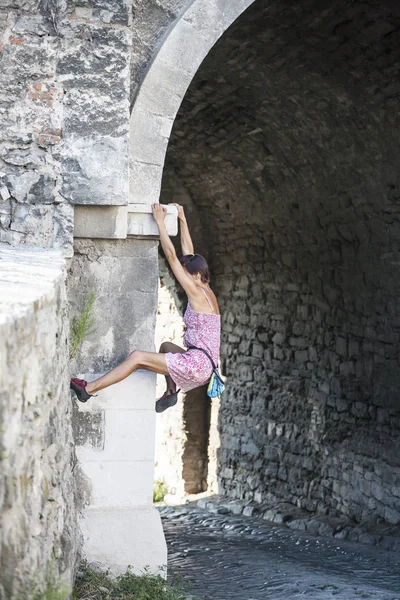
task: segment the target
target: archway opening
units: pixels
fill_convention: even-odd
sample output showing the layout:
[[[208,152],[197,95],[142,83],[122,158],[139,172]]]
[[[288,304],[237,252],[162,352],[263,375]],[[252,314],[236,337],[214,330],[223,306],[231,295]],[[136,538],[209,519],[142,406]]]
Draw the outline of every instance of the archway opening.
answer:
[[[230,497],[259,503],[288,502],[304,510],[348,516],[358,521],[384,519],[394,524],[400,521],[398,502],[400,465],[396,449],[400,437],[399,360],[400,311],[398,266],[400,230],[399,208],[400,186],[397,164],[400,125],[398,116],[399,92],[394,74],[398,74],[400,54],[398,21],[389,10],[360,0],[350,7],[344,1],[325,8],[313,0],[303,5],[258,0],[232,25],[205,59],[186,95],[174,125],[165,163],[161,202],[181,202],[187,208],[197,250],[208,257],[223,316],[222,369],[229,383],[222,400],[219,421],[221,447],[218,456],[218,474],[221,491]]]

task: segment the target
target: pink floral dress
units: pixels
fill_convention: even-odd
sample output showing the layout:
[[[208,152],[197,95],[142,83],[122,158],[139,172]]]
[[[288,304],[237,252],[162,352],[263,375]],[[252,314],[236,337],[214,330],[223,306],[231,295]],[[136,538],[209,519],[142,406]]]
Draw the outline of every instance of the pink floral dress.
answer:
[[[196,350],[188,350],[184,354],[176,353],[165,353],[166,361],[169,373],[175,384],[185,392],[200,386],[208,382],[212,373],[212,367],[210,361],[203,352]],[[184,318],[184,322],[186,326],[186,331],[183,339],[185,347],[194,346],[205,349],[212,358],[216,365],[219,359],[220,343],[220,315],[215,313],[211,314],[201,313],[195,312],[188,303]],[[212,306],[205,292],[204,292],[212,310]]]

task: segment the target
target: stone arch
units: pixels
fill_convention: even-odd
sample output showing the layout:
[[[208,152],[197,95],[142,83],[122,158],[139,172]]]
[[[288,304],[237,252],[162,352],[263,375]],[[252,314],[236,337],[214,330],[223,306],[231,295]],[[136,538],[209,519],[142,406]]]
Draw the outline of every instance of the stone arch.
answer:
[[[221,408],[220,480],[223,492],[234,498],[263,504],[278,498],[302,509],[348,515],[358,521],[381,518],[398,524],[399,463],[394,453],[400,429],[398,397],[398,280],[396,269],[399,220],[397,214],[399,182],[396,164],[399,94],[391,73],[398,72],[400,61],[396,18],[389,9],[359,0],[347,21],[344,1],[323,11],[319,3],[309,0],[307,10],[289,3],[270,2],[271,27],[257,23],[257,10],[266,4],[256,1],[217,44],[221,49],[227,36],[237,44],[234,66],[228,70],[227,52],[216,59],[217,46],[202,65],[186,95],[174,125],[164,171],[162,202],[173,201],[179,186],[193,203],[205,232],[224,218],[224,227],[216,227],[207,249],[217,279],[216,292],[224,302],[222,368],[230,380]],[[264,84],[263,104],[251,91]],[[239,43],[250,39],[245,53]]]
[[[159,202],[165,157],[174,120],[187,90],[200,65],[216,42],[236,19],[252,4],[254,0],[239,0],[233,3],[228,0],[194,0],[167,33],[162,44],[149,67],[133,102],[130,126],[130,186],[129,203],[135,204]],[[186,442],[182,442],[182,465],[178,467],[185,492],[194,493],[202,491],[207,488],[209,430],[211,415],[213,411],[204,390],[193,390],[185,399],[181,418]]]
[[[255,0],[220,0],[216,2],[209,0],[194,0],[168,32],[162,44],[147,70],[133,103],[130,126],[130,186],[129,203],[149,203],[158,202],[160,193],[164,161],[171,131],[175,117],[188,87],[202,62],[216,42],[230,26]]]

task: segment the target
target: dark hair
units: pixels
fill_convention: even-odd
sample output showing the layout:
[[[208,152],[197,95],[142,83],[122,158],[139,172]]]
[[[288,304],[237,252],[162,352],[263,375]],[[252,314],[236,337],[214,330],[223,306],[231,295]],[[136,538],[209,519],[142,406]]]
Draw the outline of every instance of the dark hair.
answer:
[[[207,262],[204,257],[198,254],[190,254],[183,256],[179,259],[182,265],[190,274],[194,275],[199,273],[201,277],[201,281],[204,283],[209,283],[210,279],[209,270]]]

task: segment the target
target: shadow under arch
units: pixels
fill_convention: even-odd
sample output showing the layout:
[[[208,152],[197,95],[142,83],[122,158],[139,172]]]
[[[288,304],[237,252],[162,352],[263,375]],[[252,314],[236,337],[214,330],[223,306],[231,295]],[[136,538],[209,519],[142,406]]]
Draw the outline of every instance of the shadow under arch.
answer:
[[[400,466],[396,449],[400,435],[398,355],[399,317],[398,245],[400,237],[398,209],[400,190],[395,157],[398,153],[398,94],[393,92],[390,72],[400,65],[397,24],[388,10],[359,1],[347,19],[345,2],[322,12],[318,2],[309,2],[306,14],[287,3],[271,3],[268,17],[274,25],[268,30],[257,17],[257,8],[266,5],[256,1],[228,33],[232,43],[228,61],[224,36],[202,66],[183,102],[168,149],[161,200],[175,201],[177,191],[193,203],[199,232],[204,234],[223,312],[223,369],[231,380],[221,408],[222,446],[220,457],[222,489],[231,497],[259,503],[289,502],[304,510],[348,516],[358,521],[384,519],[394,524],[400,521],[397,499]]]

